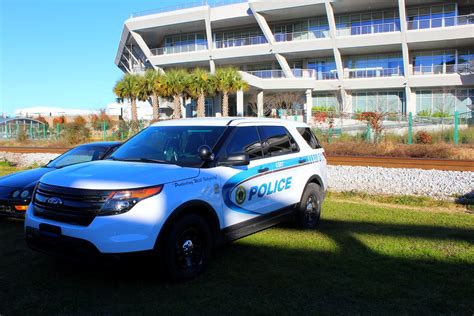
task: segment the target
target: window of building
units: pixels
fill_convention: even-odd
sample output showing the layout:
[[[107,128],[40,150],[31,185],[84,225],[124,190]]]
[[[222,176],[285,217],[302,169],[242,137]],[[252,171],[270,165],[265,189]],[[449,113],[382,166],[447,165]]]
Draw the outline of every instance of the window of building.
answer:
[[[169,36],[165,37],[164,42],[164,54],[187,52],[199,50],[203,50],[207,49],[207,41],[206,37],[204,33],[193,33],[191,34],[182,34]]]
[[[446,4],[444,5],[437,5],[425,7],[408,8],[407,13],[407,17],[408,29],[422,29],[443,27],[448,26],[452,26],[456,24],[456,4]]]
[[[324,58],[314,59],[308,60],[308,69],[311,69],[315,71],[316,75],[316,79],[319,80],[337,79],[338,78],[337,73],[337,69],[335,61],[333,57],[327,57],[329,58]]]
[[[267,43],[267,41],[261,30],[257,28],[253,28],[249,29],[237,30],[230,31],[226,31],[218,32],[214,33],[214,37],[215,47],[218,48],[234,47],[251,45],[255,45]]]
[[[291,23],[276,25],[272,28],[275,39],[278,42],[298,40],[312,39],[323,38],[329,37],[329,25],[326,17],[320,17],[322,18],[308,19]]]
[[[357,92],[353,93],[353,111],[357,113],[364,112],[375,112],[398,113],[405,113],[405,95],[403,91],[379,91],[375,92],[369,91],[371,92]]]
[[[264,157],[269,157],[281,155],[290,153],[298,150],[296,143],[290,136],[285,127],[279,126],[261,126],[257,128],[263,144]]]
[[[419,116],[436,116],[453,115],[455,111],[463,113],[473,110],[474,93],[474,89],[464,88],[460,88],[456,89],[452,88],[446,88],[444,89],[422,89],[416,91],[416,111]]]
[[[329,94],[317,94],[313,95],[313,109],[317,111],[336,111],[340,109],[340,104],[337,97],[336,92],[335,93]]]
[[[379,33],[400,31],[400,22],[398,12],[397,10],[388,10],[384,11],[379,11],[367,13],[359,13],[348,15],[336,16],[336,22],[337,32],[339,36],[345,36],[365,34]]]
[[[456,62],[456,50],[452,50],[430,51],[419,52],[415,52],[412,57],[413,71],[414,75],[425,74],[434,74],[453,73],[457,71],[455,66]]]
[[[394,54],[372,55],[348,56],[343,58],[344,60],[345,76],[348,78],[356,78],[379,77],[402,76],[404,75],[403,60],[401,53],[396,53]]]

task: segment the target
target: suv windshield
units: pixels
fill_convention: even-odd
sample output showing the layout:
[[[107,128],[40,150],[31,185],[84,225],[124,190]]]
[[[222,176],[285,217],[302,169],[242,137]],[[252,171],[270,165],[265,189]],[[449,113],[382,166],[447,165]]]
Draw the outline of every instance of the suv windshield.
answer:
[[[172,164],[183,166],[198,167],[203,163],[198,154],[198,148],[202,145],[207,145],[211,148],[213,148],[224,131],[226,127],[218,126],[153,126],[146,129],[121,146],[110,158],[114,160],[150,162]]]

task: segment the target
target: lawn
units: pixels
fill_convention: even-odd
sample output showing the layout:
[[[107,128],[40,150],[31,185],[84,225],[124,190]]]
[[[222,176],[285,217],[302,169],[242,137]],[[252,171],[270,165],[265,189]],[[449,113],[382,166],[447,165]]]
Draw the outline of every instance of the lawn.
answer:
[[[363,203],[340,195],[331,197],[325,202],[322,221],[317,231],[300,231],[287,224],[261,232],[224,246],[215,253],[208,271],[196,280],[183,284],[168,284],[160,279],[149,262],[111,266],[85,266],[59,262],[28,250],[23,242],[22,222],[6,220],[0,221],[0,315],[21,314],[172,314],[336,314],[374,313],[379,314],[439,314],[454,313],[470,315],[474,314],[474,215],[460,208],[445,211],[426,208]]]
[[[13,166],[8,162],[2,161],[0,161],[0,177],[7,175],[12,173],[21,171],[21,169],[19,169]]]

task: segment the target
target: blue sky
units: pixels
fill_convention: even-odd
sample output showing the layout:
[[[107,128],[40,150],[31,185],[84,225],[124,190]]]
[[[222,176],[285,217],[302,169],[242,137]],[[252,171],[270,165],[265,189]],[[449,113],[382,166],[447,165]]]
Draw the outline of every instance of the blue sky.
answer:
[[[114,100],[112,89],[115,82],[122,74],[114,63],[119,40],[123,27],[123,22],[134,12],[174,5],[190,1],[178,0],[21,0],[0,0],[0,112],[12,113],[17,108],[36,106],[56,106],[72,108],[94,109],[103,107]]]

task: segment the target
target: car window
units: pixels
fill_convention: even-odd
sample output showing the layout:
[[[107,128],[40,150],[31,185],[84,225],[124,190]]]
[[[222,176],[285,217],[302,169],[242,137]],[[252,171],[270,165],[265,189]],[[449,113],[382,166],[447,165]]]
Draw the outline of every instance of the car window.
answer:
[[[213,148],[224,131],[226,127],[220,126],[154,126],[146,129],[122,145],[111,155],[110,159],[132,161],[156,162],[186,166],[199,167],[202,163],[198,153],[198,148],[203,145],[207,145]]]
[[[303,128],[305,127],[300,127],[302,128],[297,128],[297,129],[300,134],[305,140],[311,148],[316,149],[322,148],[318,140],[314,134],[309,127]]]
[[[71,165],[90,161],[95,160],[102,159],[107,149],[106,147],[98,146],[97,147],[93,146],[79,146],[67,152],[50,162],[47,166],[53,168],[60,168]]]
[[[218,156],[227,157],[233,154],[247,153],[251,160],[261,158],[263,157],[262,147],[260,139],[258,135],[256,127],[236,127],[232,132],[226,143],[223,147],[223,151]]]
[[[298,147],[296,143],[285,128],[281,126],[259,126],[258,129],[263,145],[264,156],[268,157],[286,154],[296,151],[298,151]]]

